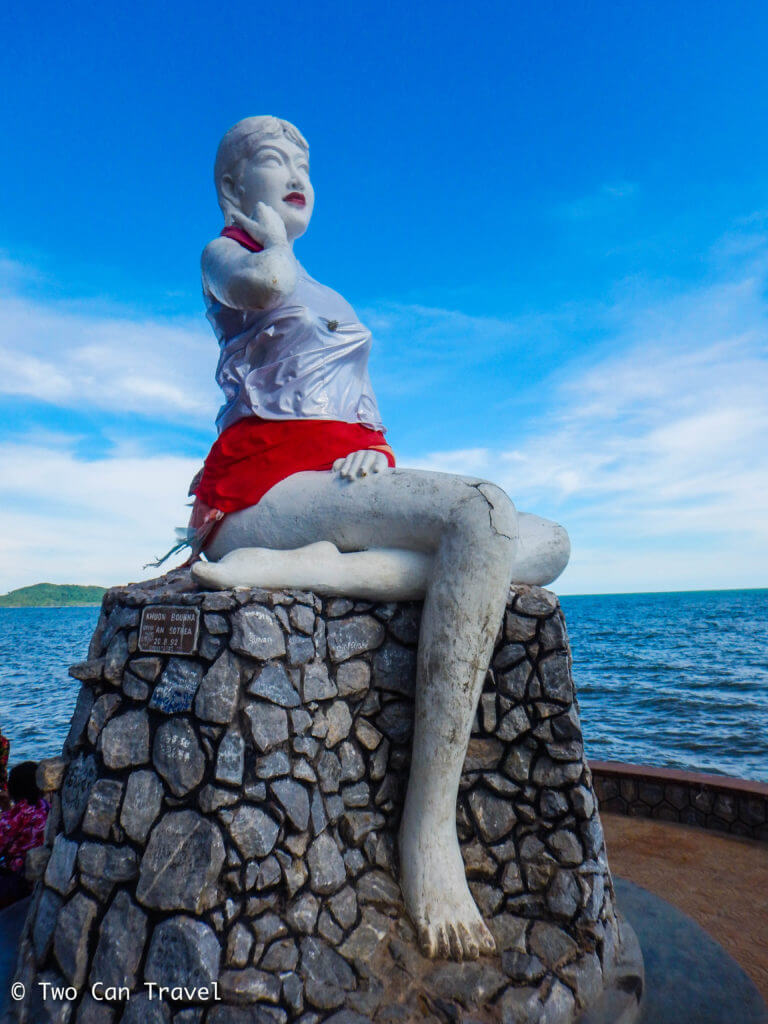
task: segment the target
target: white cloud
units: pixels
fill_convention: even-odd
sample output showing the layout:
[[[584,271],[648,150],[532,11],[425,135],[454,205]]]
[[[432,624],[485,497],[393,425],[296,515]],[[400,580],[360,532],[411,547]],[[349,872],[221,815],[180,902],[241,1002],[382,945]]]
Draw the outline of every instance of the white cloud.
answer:
[[[174,421],[185,419],[204,424],[212,422],[219,401],[212,374],[218,354],[215,339],[202,316],[190,322],[134,317],[119,311],[101,313],[64,303],[41,303],[10,293],[7,289],[0,297],[0,394],[26,397],[68,408],[85,406],[131,413]]]
[[[400,461],[430,469],[490,477],[502,485],[521,508],[561,520],[572,534],[573,559],[560,584],[568,592],[701,587],[764,586],[768,581],[768,307],[765,294],[765,250],[740,278],[695,288],[670,300],[639,304],[631,298],[617,304],[606,317],[614,325],[610,351],[589,365],[554,376],[546,392],[549,414],[531,427],[516,447],[497,450],[486,448],[436,452]]]
[[[195,460],[166,455],[120,455],[94,460],[79,459],[60,437],[55,444],[33,443],[0,443],[0,473],[3,513],[0,535],[0,592],[41,581],[109,585],[156,576],[158,569],[142,569],[144,564],[167,551],[173,543],[175,526],[185,526],[190,512],[185,506],[188,484],[200,465]]]

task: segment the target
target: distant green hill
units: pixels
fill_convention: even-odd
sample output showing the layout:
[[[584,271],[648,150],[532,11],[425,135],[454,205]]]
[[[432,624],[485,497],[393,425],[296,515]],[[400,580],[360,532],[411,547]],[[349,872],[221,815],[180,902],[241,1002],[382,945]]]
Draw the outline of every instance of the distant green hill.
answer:
[[[98,586],[65,585],[45,583],[41,583],[13,590],[4,595],[0,595],[0,607],[50,607],[87,606],[100,604],[106,588]]]

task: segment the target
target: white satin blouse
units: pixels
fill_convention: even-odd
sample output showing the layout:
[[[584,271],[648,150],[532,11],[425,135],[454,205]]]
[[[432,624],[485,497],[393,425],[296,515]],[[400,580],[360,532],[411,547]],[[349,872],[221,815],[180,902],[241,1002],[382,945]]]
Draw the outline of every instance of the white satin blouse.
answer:
[[[311,278],[297,261],[297,286],[284,305],[270,310],[238,310],[223,305],[204,288],[207,314],[221,347],[216,378],[226,397],[215,422],[219,433],[239,419],[253,415],[268,419],[330,419],[362,424],[375,430],[384,430],[368,372],[371,333],[358,319],[354,310],[341,295]]]

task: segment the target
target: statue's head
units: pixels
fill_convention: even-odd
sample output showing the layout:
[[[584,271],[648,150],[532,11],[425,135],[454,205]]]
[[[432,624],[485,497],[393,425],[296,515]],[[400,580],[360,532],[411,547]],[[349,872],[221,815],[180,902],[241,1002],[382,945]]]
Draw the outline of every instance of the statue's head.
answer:
[[[307,230],[314,204],[314,193],[309,177],[309,147],[301,133],[289,122],[270,116],[254,116],[241,120],[226,132],[219,145],[216,157],[214,175],[219,203],[227,224],[232,224],[232,210],[238,210],[252,218],[257,202],[263,201],[277,211],[285,225],[288,238],[292,241]]]

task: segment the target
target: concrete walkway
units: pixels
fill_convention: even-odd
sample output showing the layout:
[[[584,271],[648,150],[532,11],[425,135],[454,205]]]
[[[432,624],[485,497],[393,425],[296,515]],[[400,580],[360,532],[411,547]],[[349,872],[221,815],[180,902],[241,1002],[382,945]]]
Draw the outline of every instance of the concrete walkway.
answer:
[[[768,842],[742,838],[675,823],[615,815],[602,812],[609,864],[614,873],[654,893],[692,918],[735,959],[747,973],[768,1003]]]
[[[28,897],[0,911],[0,1015],[11,1002],[9,993],[10,985],[16,966],[18,939],[22,929],[31,897]]]
[[[662,899],[628,881],[615,877],[618,906],[634,928],[643,951],[645,974],[645,993],[642,1006],[641,1024],[768,1024],[768,1010],[757,989],[743,969],[693,920]]]

